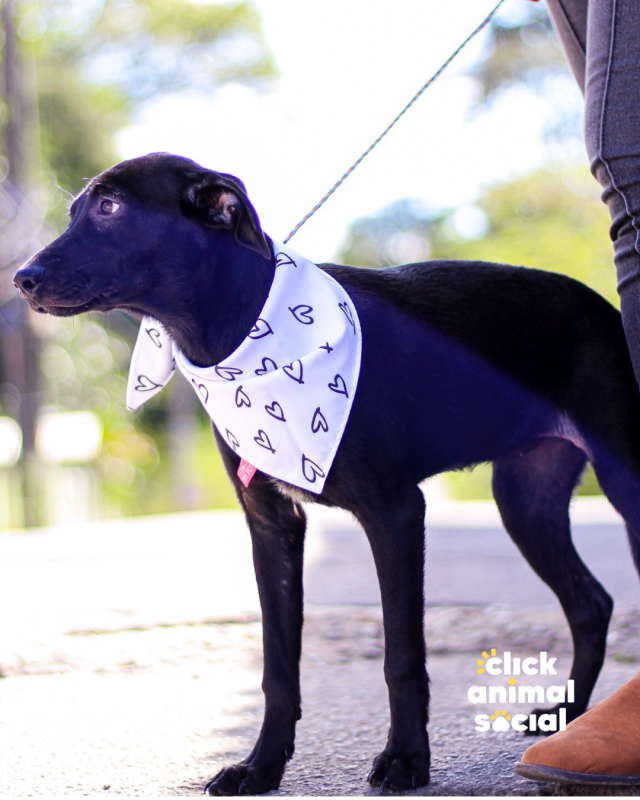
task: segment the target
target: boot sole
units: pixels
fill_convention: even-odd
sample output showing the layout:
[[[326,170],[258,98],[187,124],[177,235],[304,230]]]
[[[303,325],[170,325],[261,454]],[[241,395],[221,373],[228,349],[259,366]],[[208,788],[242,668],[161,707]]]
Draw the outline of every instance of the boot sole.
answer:
[[[514,767],[515,773],[523,777],[536,781],[564,784],[579,784],[601,786],[621,786],[640,785],[640,775],[610,775],[575,772],[538,765],[518,762]]]

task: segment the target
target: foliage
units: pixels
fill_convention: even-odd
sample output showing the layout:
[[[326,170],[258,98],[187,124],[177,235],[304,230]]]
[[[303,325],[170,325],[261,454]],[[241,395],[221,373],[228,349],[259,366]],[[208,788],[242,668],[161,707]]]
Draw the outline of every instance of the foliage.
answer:
[[[53,231],[59,232],[65,228],[69,196],[81,190],[87,178],[99,173],[116,161],[113,143],[115,133],[126,121],[126,102],[113,87],[97,87],[86,83],[70,65],[60,64],[54,69],[41,71],[38,82],[38,98],[40,125],[41,156],[47,172],[45,178],[49,200],[47,220]]]
[[[478,85],[478,100],[470,109],[470,115],[483,114],[502,104],[503,109],[508,108],[514,95],[528,94],[533,101],[538,101],[540,126],[543,142],[551,152],[582,146],[583,128],[583,102],[575,79],[570,69],[546,9],[542,3],[521,2],[505,5],[489,27],[484,52],[468,71]]]
[[[489,41],[484,55],[471,71],[482,87],[482,103],[494,101],[499,94],[515,85],[524,86],[533,91],[544,92],[547,81],[566,71],[566,66],[560,45],[543,4],[521,3],[509,10],[509,15],[502,14],[493,20],[489,28]]]
[[[557,171],[546,169],[489,190],[476,206],[487,215],[488,231],[478,240],[465,239],[455,227],[455,216],[445,216],[434,245],[434,257],[471,258],[537,267],[567,274],[589,285],[614,304],[618,303],[612,246],[608,236],[609,216],[598,196],[597,184],[586,170]]]
[[[598,198],[596,183],[586,170],[559,169],[542,170],[507,183],[487,188],[474,206],[432,213],[418,201],[403,200],[385,208],[374,216],[356,221],[351,228],[341,256],[346,262],[363,266],[387,266],[400,261],[433,258],[484,260],[537,267],[567,274],[589,285],[614,304],[618,302],[612,261],[613,251],[607,234],[609,219],[605,208]],[[469,219],[472,223],[477,236],[469,235]]]
[[[148,101],[162,93],[181,91],[212,91],[226,81],[253,81],[265,79],[275,72],[263,40],[259,16],[248,1],[201,4],[180,0],[24,0],[18,4],[16,22],[25,60],[35,65],[42,159],[49,182],[75,194],[87,179],[115,162],[114,134]],[[63,228],[66,198],[57,193],[48,220],[58,229]]]

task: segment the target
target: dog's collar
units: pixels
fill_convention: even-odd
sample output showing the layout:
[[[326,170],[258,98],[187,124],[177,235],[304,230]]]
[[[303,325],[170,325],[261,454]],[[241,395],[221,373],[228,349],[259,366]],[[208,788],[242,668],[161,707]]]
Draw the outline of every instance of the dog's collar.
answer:
[[[358,381],[361,355],[361,331],[356,309],[343,287],[317,266],[285,246],[274,242],[276,265],[274,278],[267,300],[248,336],[230,356],[215,366],[201,368],[194,365],[181,353],[160,323],[144,317],[132,357],[126,401],[130,410],[136,409],[165,386],[177,367],[190,382],[225,441],[247,462],[268,475],[317,494],[321,493],[342,437],[349,416]]]

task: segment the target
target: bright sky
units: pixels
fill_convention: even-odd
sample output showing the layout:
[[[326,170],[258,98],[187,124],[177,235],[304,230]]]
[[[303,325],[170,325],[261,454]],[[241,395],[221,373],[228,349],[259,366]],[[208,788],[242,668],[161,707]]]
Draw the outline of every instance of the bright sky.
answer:
[[[261,94],[233,83],[220,89],[210,98],[170,97],[149,105],[136,124],[121,132],[118,143],[123,159],[162,149],[192,158],[205,166],[237,175],[244,181],[267,234],[281,241],[377,136],[495,4],[495,0],[324,0],[315,4],[290,0],[253,0],[263,19],[266,38],[280,73],[272,88]],[[510,94],[489,114],[471,115],[477,86],[463,72],[487,44],[482,33],[417,103],[326,204],[292,239],[291,246],[315,261],[334,259],[350,222],[403,197],[421,198],[430,207],[461,206],[473,201],[482,185],[532,169],[543,158],[540,134],[545,117],[553,113],[553,101],[534,100],[530,95]],[[507,0],[500,13],[518,15],[529,0]]]

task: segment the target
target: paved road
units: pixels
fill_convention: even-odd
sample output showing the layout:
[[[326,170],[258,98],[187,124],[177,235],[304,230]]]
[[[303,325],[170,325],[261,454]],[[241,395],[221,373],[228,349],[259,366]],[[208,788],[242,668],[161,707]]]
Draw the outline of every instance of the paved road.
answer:
[[[248,538],[242,519],[232,511],[140,519],[23,534],[0,534],[0,667],[8,677],[0,683],[0,795],[94,794],[175,795],[196,793],[220,766],[247,754],[260,723],[260,628]],[[531,572],[501,529],[491,505],[472,504],[461,507],[435,506],[430,515],[427,573],[427,633],[432,652],[434,769],[432,784],[420,794],[538,794],[541,787],[513,776],[512,765],[524,748],[521,738],[510,734],[476,734],[466,691],[475,678],[475,657],[488,646],[551,650],[566,673],[570,662],[566,631],[553,596]],[[300,724],[297,751],[279,793],[292,795],[373,794],[363,780],[371,760],[384,742],[387,718],[377,586],[365,537],[345,515],[316,509],[312,515],[305,580],[308,614],[303,665],[304,718]],[[614,625],[612,652],[594,698],[599,700],[636,672],[638,588],[621,524],[606,504],[581,502],[575,510],[575,537],[582,555],[621,606]]]
[[[33,638],[35,632],[120,628],[161,623],[181,623],[259,615],[259,608],[248,535],[241,514],[232,511],[169,515],[98,523],[20,534],[0,534],[0,608],[13,610],[0,620],[0,649],[23,635]],[[523,607],[557,607],[551,591],[535,576],[499,524],[496,509],[487,503],[440,505],[428,516],[426,601],[428,605],[483,605],[500,602]],[[354,605],[379,605],[379,591],[366,536],[344,512],[313,508],[306,548],[305,587],[307,606]],[[580,553],[617,602],[640,600],[640,586],[631,562],[623,526],[608,505],[585,502],[577,507],[574,537]]]

